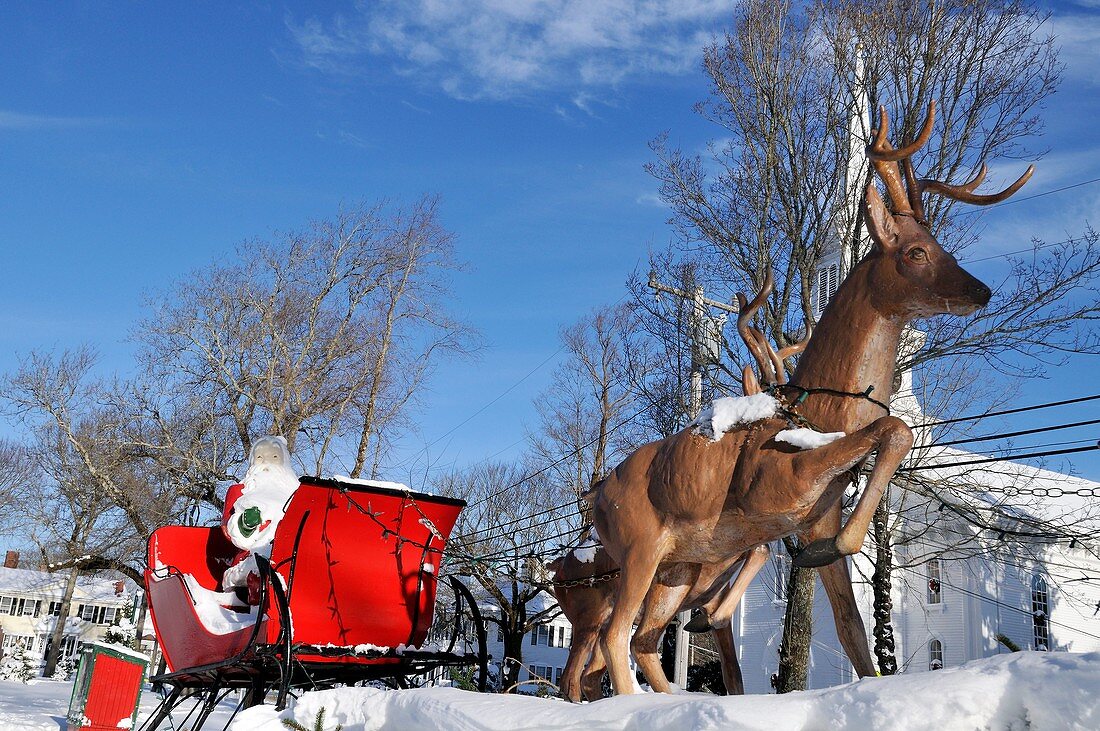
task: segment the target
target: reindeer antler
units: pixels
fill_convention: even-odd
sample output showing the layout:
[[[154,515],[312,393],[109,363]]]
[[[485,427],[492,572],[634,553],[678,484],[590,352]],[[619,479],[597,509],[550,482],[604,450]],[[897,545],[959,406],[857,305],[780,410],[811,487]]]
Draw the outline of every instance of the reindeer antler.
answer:
[[[803,351],[809,342],[812,331],[808,326],[806,336],[800,341],[777,351],[760,330],[750,325],[750,321],[774,288],[774,279],[772,273],[768,271],[761,289],[750,304],[741,292],[736,295],[739,306],[737,329],[748,349],[756,361],[760,372],[760,378],[770,385],[787,383],[787,377],[784,363],[785,359]],[[742,373],[743,394],[753,395],[762,391],[759,379],[749,366],[744,366]]]
[[[983,163],[975,178],[965,184],[954,186],[942,182],[929,179],[922,179],[917,182],[918,190],[922,192],[928,190],[962,202],[978,205],[990,205],[1007,199],[1021,188],[1029,179],[1034,171],[1034,164],[1030,165],[1023,175],[1012,184],[997,194],[976,194],[972,192],[984,179],[987,170],[987,166]]]
[[[746,346],[757,362],[762,377],[769,383],[776,383],[776,374],[769,344],[760,332],[750,325],[751,320],[774,288],[774,279],[770,269],[766,274],[764,282],[760,290],[750,303],[742,293],[737,293],[738,308],[737,329]]]
[[[903,181],[903,175],[896,162],[904,161],[906,172],[905,177],[911,180],[913,176],[909,158],[925,145],[930,137],[934,124],[936,103],[932,100],[920,133],[912,143],[899,149],[894,149],[887,139],[889,121],[885,106],[880,106],[879,111],[880,122],[871,144],[867,148],[867,155],[886,186],[895,214],[908,215],[923,221],[923,209],[920,198],[919,188],[911,184],[907,186]]]
[[[916,179],[910,159],[930,138],[934,122],[936,103],[933,99],[929,105],[925,121],[916,139],[907,146],[895,150],[886,138],[889,130],[889,120],[884,105],[879,108],[880,122],[871,143],[867,148],[867,154],[887,189],[895,214],[911,216],[924,224],[924,213],[922,196],[925,191],[935,192],[958,201],[979,205],[989,205],[1003,201],[1015,193],[1028,181],[1034,170],[1034,165],[1030,166],[1018,180],[997,194],[977,194],[973,192],[984,179],[987,169],[984,163],[971,181],[961,185],[952,185],[931,179]],[[901,169],[896,165],[901,161]]]

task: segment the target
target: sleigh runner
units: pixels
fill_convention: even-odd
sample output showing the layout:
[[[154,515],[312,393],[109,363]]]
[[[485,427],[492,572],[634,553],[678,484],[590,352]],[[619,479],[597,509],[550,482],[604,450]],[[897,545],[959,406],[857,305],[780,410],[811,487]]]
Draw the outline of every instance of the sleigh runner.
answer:
[[[446,540],[465,502],[372,484],[303,477],[277,528],[269,557],[255,555],[260,581],[259,603],[250,607],[234,593],[220,591],[222,575],[238,551],[219,528],[165,526],[151,535],[145,581],[155,630],[169,671],[151,679],[171,689],[162,704],[142,728],[155,730],[185,698],[197,698],[193,728],[199,728],[217,703],[235,688],[249,691],[241,707],[261,703],[268,692],[275,691],[279,709],[294,688],[314,689],[383,678],[398,686],[408,685],[408,678],[446,667],[477,667],[483,686],[488,672],[484,625],[476,605],[465,586],[452,576],[450,582],[455,598],[453,631],[428,644],[435,606],[438,572]],[[476,638],[476,649],[459,646],[464,619]]]

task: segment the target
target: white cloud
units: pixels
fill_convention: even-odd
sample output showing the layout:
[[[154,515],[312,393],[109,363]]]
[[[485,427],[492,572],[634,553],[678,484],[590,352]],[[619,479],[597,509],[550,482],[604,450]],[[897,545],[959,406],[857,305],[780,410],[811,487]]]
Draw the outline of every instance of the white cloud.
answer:
[[[502,99],[528,96],[538,92],[557,91],[569,94],[578,108],[590,113],[591,91],[611,88],[636,76],[684,74],[695,70],[702,48],[723,25],[733,8],[729,0],[468,0],[458,3],[447,0],[384,0],[360,5],[354,15],[286,22],[304,64],[330,73],[359,74],[368,73],[373,63],[389,63],[394,71],[440,88],[453,97],[468,99]]]
[[[1093,13],[1078,13],[1080,14],[1058,16],[1051,19],[1051,29],[1056,37],[1060,50],[1059,57],[1066,65],[1066,76],[1068,80],[1074,80],[1093,85],[1100,85],[1100,15]]]
[[[640,194],[636,197],[635,202],[638,205],[650,207],[667,208],[668,206],[666,202],[662,199],[658,193],[650,191]]]

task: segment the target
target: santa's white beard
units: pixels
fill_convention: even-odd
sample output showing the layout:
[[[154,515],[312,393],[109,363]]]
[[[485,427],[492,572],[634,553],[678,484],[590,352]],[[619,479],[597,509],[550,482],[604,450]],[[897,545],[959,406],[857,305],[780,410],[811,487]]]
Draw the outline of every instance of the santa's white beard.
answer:
[[[250,467],[242,482],[243,486],[242,497],[259,493],[270,494],[273,498],[282,495],[284,503],[292,495],[299,485],[299,477],[288,468],[280,466],[263,464]]]
[[[276,529],[292,496],[299,485],[299,478],[288,468],[266,464],[252,466],[244,476],[242,493],[233,506],[232,513],[226,528],[231,541],[240,549],[252,551],[271,543],[275,536]],[[249,536],[244,536],[241,532],[238,519],[250,507],[258,508],[261,515],[261,527]]]

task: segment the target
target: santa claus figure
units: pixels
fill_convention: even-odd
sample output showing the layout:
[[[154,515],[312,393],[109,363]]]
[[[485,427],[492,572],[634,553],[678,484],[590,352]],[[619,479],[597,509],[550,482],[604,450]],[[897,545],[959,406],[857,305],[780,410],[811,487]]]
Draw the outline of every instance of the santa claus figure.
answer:
[[[232,486],[227,494],[223,525],[223,530],[232,543],[241,550],[223,576],[222,588],[227,591],[247,588],[247,599],[250,605],[259,602],[259,579],[255,559],[257,553],[268,558],[277,528],[299,483],[299,479],[290,466],[290,458],[285,439],[281,437],[266,436],[255,441],[250,453],[249,466],[242,484]]]

